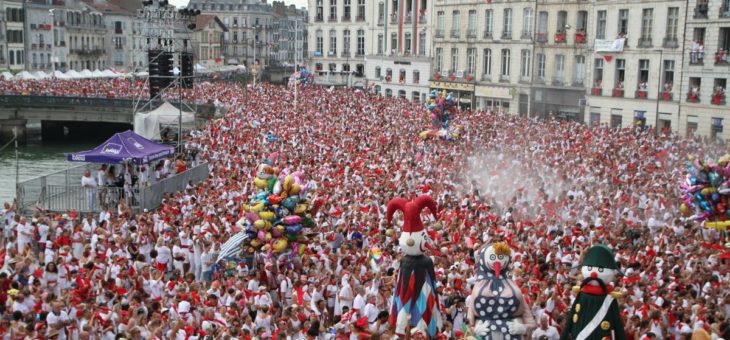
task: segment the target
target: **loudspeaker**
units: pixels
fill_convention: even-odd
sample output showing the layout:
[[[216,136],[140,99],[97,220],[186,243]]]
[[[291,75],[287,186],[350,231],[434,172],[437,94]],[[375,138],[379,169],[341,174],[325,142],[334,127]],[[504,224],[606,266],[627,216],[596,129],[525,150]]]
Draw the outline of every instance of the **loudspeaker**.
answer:
[[[160,63],[159,65],[160,58],[159,58],[162,52],[161,50],[148,50],[148,56],[149,90],[150,98],[153,98],[158,95],[161,90],[164,86],[160,77]]]
[[[174,56],[173,52],[161,52],[159,59],[159,74],[162,78],[162,81],[165,87],[169,86],[173,81]]]
[[[182,86],[185,88],[193,88],[194,82],[193,74],[194,72],[194,58],[192,53],[188,52],[183,52],[181,55],[181,66]]]

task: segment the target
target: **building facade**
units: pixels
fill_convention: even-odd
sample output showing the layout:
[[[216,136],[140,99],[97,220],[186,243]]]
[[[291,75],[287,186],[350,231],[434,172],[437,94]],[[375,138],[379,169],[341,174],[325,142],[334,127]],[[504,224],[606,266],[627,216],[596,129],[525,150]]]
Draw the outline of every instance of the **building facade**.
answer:
[[[372,11],[368,12],[368,6],[373,7],[373,1],[355,0],[310,0],[308,4],[309,11],[308,45],[310,49],[307,62],[308,67],[317,77],[316,82],[323,85],[348,86],[365,86],[365,63],[368,52],[368,31],[372,24]]]
[[[730,76],[730,0],[689,0],[688,5],[686,23],[686,34],[684,38],[684,47],[681,80],[677,80],[677,90],[675,94],[680,101],[680,112],[675,130],[680,134],[709,136],[714,139],[723,140],[730,139],[730,128],[724,129],[725,117],[730,111],[726,97],[727,83]]]
[[[219,18],[227,30],[224,37],[221,63],[232,64],[253,65],[256,58],[262,66],[268,65],[273,56],[272,42],[273,34],[273,18],[272,5],[263,0],[217,0],[213,1],[201,0],[191,0],[187,8],[202,10],[203,14],[213,15]]]
[[[365,75],[369,86],[377,93],[387,96],[396,96],[413,100],[425,100],[429,90],[429,75],[431,71],[431,55],[433,39],[433,22],[430,17],[433,10],[433,0],[408,0],[399,2],[388,0],[379,2],[369,11],[366,7],[366,16],[371,15],[369,22],[370,27],[366,32],[366,51],[367,55]]]
[[[297,64],[303,65],[304,61],[304,51],[306,51],[307,23],[308,14],[306,10],[302,9],[297,9],[294,5],[286,6],[283,1],[273,1],[273,34],[272,38],[273,50],[273,55],[272,64],[276,64],[284,66],[293,66]]]
[[[6,62],[4,64],[11,70],[22,70],[26,68],[26,56],[25,35],[25,13],[23,1],[17,0],[4,0],[2,5],[5,16],[4,28],[5,44],[3,51],[3,58]]]
[[[106,28],[105,48],[108,66],[117,70],[133,71],[144,68],[145,49],[142,40],[142,21],[138,19],[136,13],[113,3],[103,2],[96,2],[93,7],[103,14],[104,22]]]
[[[193,52],[196,62],[205,65],[219,64],[223,56],[224,39],[227,32],[226,26],[220,19],[213,15],[200,15],[196,17],[195,29],[192,36],[192,46]]]
[[[673,0],[665,1],[661,3],[623,0],[606,3],[596,2],[592,12],[595,24],[594,52],[591,56],[591,68],[589,75],[591,87],[588,93],[585,122],[608,124],[615,127],[624,127],[637,125],[658,127],[662,129],[677,129],[679,110],[679,104],[681,97],[679,80],[681,74],[677,72],[683,60],[683,35],[686,12],[685,1]]]
[[[25,3],[24,13],[26,17],[24,30],[25,34],[26,57],[27,59],[25,69],[31,71],[42,71],[49,72],[55,69],[51,58],[59,51],[54,51],[54,11],[51,2],[43,0],[34,0]]]
[[[65,0],[65,7],[63,10],[65,18],[65,24],[59,27],[59,34],[63,33],[68,41],[67,68],[79,71],[85,69],[93,70],[96,69],[104,69],[108,67],[106,46],[107,40],[107,28],[102,13],[97,10],[91,5],[85,2],[78,0]]]

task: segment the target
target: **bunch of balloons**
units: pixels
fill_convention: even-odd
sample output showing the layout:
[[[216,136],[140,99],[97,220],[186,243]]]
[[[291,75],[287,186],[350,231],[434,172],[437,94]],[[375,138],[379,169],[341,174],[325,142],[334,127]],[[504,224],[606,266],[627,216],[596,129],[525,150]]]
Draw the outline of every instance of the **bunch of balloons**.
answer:
[[[243,246],[252,252],[257,250],[267,252],[268,257],[286,255],[294,256],[303,254],[310,237],[316,234],[314,230],[315,226],[310,214],[311,206],[307,198],[307,193],[313,182],[304,183],[304,173],[298,171],[290,174],[286,169],[280,171],[271,165],[271,161],[265,161],[257,167],[256,176],[253,182],[259,192],[249,197],[249,204],[244,206],[245,213],[244,228],[249,237]]]
[[[460,138],[461,134],[462,127],[456,124],[454,127],[447,130],[445,129],[431,129],[423,131],[419,134],[419,138],[423,140],[430,139],[438,139],[450,141],[456,140]]]
[[[445,90],[440,92],[434,89],[431,92],[425,104],[427,109],[431,112],[431,118],[435,129],[444,129],[448,130],[451,117],[451,110],[456,107],[456,101],[453,97],[452,93],[447,94]]]
[[[699,221],[704,221],[707,227],[726,230],[730,222],[730,187],[730,155],[726,155],[715,161],[705,161],[689,156],[686,163],[687,173],[684,180],[680,185],[683,194],[680,205],[680,212],[688,219]]]
[[[314,82],[314,75],[307,71],[307,70],[303,68],[298,71],[294,72],[289,79],[289,86],[297,86],[304,87]]]

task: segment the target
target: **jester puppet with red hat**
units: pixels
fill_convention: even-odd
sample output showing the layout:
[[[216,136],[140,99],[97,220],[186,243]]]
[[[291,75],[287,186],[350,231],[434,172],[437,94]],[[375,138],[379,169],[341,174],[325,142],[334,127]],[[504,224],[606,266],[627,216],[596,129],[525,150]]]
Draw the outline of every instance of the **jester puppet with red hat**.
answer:
[[[618,271],[618,267],[611,250],[603,245],[596,245],[587,250],[580,265],[583,281],[580,287],[574,287],[573,291],[577,291],[577,296],[569,311],[567,323],[561,335],[561,340],[619,340],[626,339],[617,299],[621,294],[613,291],[611,285]]]
[[[435,218],[438,213],[436,202],[429,196],[423,195],[411,201],[400,198],[394,198],[388,203],[386,216],[389,223],[396,211],[403,211],[404,222],[399,240],[399,245],[405,254],[400,261],[400,267],[389,320],[391,326],[395,326],[396,335],[404,336],[410,321],[410,328],[416,328],[421,330],[431,338],[435,338],[442,325],[442,318],[440,312],[440,305],[436,290],[434,265],[431,259],[424,255],[425,249],[431,247],[431,242],[428,237],[420,216],[423,209],[428,208]]]

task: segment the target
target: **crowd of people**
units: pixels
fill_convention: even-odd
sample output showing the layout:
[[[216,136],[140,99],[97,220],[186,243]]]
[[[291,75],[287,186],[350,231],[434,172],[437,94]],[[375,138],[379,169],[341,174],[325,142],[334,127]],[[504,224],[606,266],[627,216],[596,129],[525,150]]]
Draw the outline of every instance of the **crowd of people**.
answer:
[[[463,131],[458,140],[419,140],[418,132],[430,126],[430,116],[422,105],[403,99],[382,97],[358,90],[310,87],[300,90],[297,102],[290,88],[262,84],[244,89],[233,83],[206,83],[184,93],[187,98],[218,103],[229,112],[187,138],[186,145],[196,148],[198,162],[207,162],[212,173],[206,181],[165,197],[159,210],[138,213],[117,207],[95,214],[33,212],[24,216],[5,204],[0,279],[0,332],[7,339],[45,338],[68,339],[392,339],[395,335],[387,322],[400,256],[398,248],[399,216],[389,225],[385,220],[385,204],[392,198],[428,194],[435,198],[441,211],[438,219],[423,220],[437,247],[427,255],[433,256],[438,290],[446,320],[440,332],[444,339],[470,338],[466,304],[475,280],[474,249],[502,240],[514,250],[511,275],[521,287],[539,327],[529,332],[532,339],[558,339],[573,296],[570,288],[580,282],[578,266],[582,250],[594,244],[606,244],[615,251],[623,276],[616,283],[628,339],[730,339],[730,308],[727,232],[704,228],[700,222],[684,220],[678,210],[678,182],[682,180],[687,155],[715,158],[725,153],[724,146],[683,137],[630,128],[621,129],[556,120],[544,121],[477,110],[459,110],[450,120]],[[275,167],[303,172],[315,185],[308,194],[318,233],[291,265],[283,265],[262,251],[242,254],[242,261],[216,263],[222,244],[239,232],[248,197],[258,192],[252,182],[257,166],[267,158]],[[66,86],[46,82],[38,91],[56,93],[68,90]],[[377,265],[370,259],[374,247],[383,253]]]

